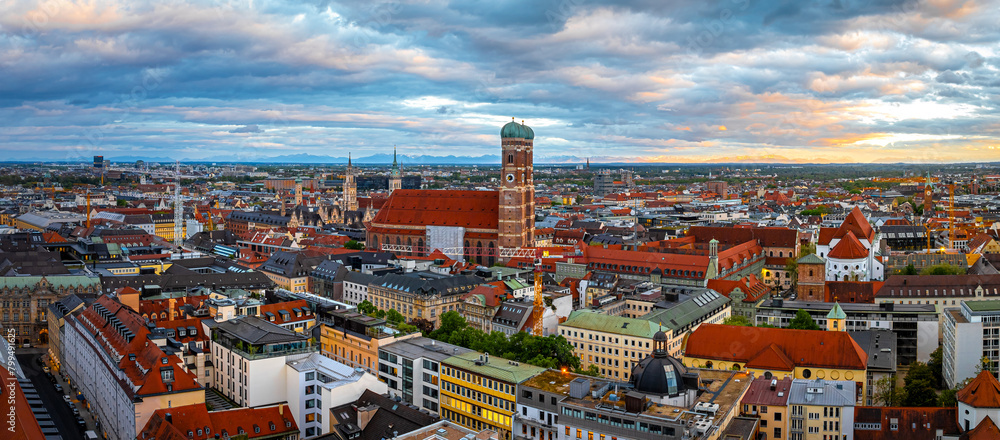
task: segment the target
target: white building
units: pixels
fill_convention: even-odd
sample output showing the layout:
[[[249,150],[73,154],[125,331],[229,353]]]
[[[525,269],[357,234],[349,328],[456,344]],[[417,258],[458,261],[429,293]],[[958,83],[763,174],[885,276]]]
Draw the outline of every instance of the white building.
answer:
[[[821,228],[816,252],[819,256],[826,259],[826,281],[872,281],[884,279],[884,266],[880,256],[881,236],[871,226],[859,209],[855,207],[838,228]]]
[[[384,394],[388,388],[371,374],[351,368],[317,353],[308,336],[276,325],[254,316],[234,318],[223,322],[204,320],[212,335],[212,358],[215,369],[214,387],[241,406],[254,407],[288,402],[304,439],[327,433],[330,425],[324,418],[330,408],[355,400],[368,388]]]
[[[440,413],[439,404],[440,363],[451,356],[467,353],[473,350],[437,341],[424,337],[418,337],[395,342],[379,347],[379,380],[388,385],[389,394],[398,396],[405,402],[426,410],[436,415]]]
[[[167,342],[165,338],[154,338],[135,312],[107,296],[101,296],[91,307],[66,316],[62,344],[62,368],[89,404],[91,414],[100,424],[105,435],[112,440],[132,440],[153,414],[159,409],[205,403],[205,391],[181,359],[172,354],[168,354],[160,347]]]
[[[974,376],[981,360],[985,357],[991,361],[994,373],[1000,359],[1000,300],[982,300],[980,301],[962,301],[960,307],[945,309],[942,350],[943,361],[942,376],[950,389],[965,380]]]
[[[330,409],[353,402],[367,390],[383,395],[389,388],[375,376],[360,369],[354,369],[317,353],[312,353],[304,357],[297,356],[286,363],[285,376],[285,388],[288,403],[300,427],[300,432],[304,439],[329,433],[330,422],[324,420]]]

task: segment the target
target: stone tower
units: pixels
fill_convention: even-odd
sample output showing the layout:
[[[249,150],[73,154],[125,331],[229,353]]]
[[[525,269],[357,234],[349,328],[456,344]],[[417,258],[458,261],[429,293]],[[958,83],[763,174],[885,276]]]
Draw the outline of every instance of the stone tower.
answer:
[[[533,130],[522,123],[520,124],[512,120],[501,128],[502,161],[501,186],[499,193],[499,248],[518,248],[534,246],[534,198],[533,175]]]
[[[303,188],[303,182],[301,177],[296,177],[295,182],[295,206],[302,206],[303,202],[303,194],[302,196]]]
[[[401,170],[396,157],[396,149],[394,145],[393,161],[392,166],[390,171],[389,182],[389,189],[390,193],[398,189],[401,189]]]
[[[345,212],[358,210],[357,192],[353,167],[352,165],[350,153],[349,154],[349,161],[345,173],[345,177],[343,187],[343,209]]]

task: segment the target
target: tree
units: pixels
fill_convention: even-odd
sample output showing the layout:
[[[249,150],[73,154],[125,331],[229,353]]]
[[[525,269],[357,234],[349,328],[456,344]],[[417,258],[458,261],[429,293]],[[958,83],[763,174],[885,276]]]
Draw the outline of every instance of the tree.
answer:
[[[803,309],[799,309],[796,314],[796,315],[790,322],[788,327],[789,329],[812,330],[820,330],[820,327],[815,322],[807,311]]]
[[[967,273],[967,269],[962,267],[948,264],[943,264],[939,265],[935,265],[927,268],[921,271],[921,275],[961,275]]]
[[[947,389],[942,391],[938,397],[938,406],[943,407],[953,407],[957,406],[957,389]]]
[[[794,291],[797,285],[798,273],[798,265],[797,260],[793,258],[786,259],[785,269],[788,275],[787,275],[792,281],[791,287]]]
[[[349,241],[345,243],[343,247],[346,249],[360,250],[364,250],[364,245],[354,240],[349,240]]]
[[[433,323],[427,319],[421,318],[415,318],[409,322],[409,324],[417,327],[420,331],[426,335],[431,333],[433,330]]]
[[[753,325],[748,318],[742,315],[732,315],[723,321],[723,325],[727,325],[742,326],[752,327]]]
[[[806,255],[815,254],[816,250],[816,246],[815,243],[808,243],[800,247],[799,258],[806,256]]]
[[[440,320],[439,328],[430,333],[431,338],[443,341],[447,341],[451,335],[453,333],[467,327],[467,323],[464,317],[456,311],[449,311],[441,314],[439,318]]]
[[[366,315],[370,316],[374,314],[377,309],[369,300],[365,300],[359,303],[357,307],[360,312]]]
[[[904,397],[903,390],[896,386],[895,376],[886,376],[876,381],[873,385],[873,404],[877,406],[897,406],[901,405]]]
[[[918,275],[919,273],[913,264],[908,264],[902,271],[901,275]]]
[[[980,360],[976,368],[972,377],[977,377],[982,371],[986,371],[993,372],[992,362],[990,359],[984,356]]]
[[[600,370],[598,366],[592,363],[587,369],[577,368],[573,371],[578,374],[585,375],[593,377],[601,377]]]
[[[914,407],[932,407],[937,405],[938,401],[937,395],[933,386],[934,377],[930,367],[921,362],[914,362],[910,367],[904,382],[905,397],[903,400],[903,406]]]
[[[405,322],[405,316],[401,314],[401,313],[394,309],[391,309],[386,312],[386,317],[385,319],[389,322],[393,324],[399,324]]]
[[[116,201],[116,205],[119,207],[127,207],[128,205],[128,201],[124,199],[117,199]]]
[[[931,353],[930,358],[927,364],[930,369],[933,376],[933,386],[938,389],[942,388],[943,380],[943,357],[942,348],[940,345],[935,351]]]

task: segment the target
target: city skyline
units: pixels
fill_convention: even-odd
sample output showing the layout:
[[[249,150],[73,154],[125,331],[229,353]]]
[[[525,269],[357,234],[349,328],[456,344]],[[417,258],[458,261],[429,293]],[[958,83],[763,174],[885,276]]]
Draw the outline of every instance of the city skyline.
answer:
[[[212,159],[225,155],[241,162],[298,154],[339,157],[384,154],[393,148],[429,156],[479,156],[495,154],[498,128],[513,117],[537,130],[539,163],[548,158],[592,158],[592,162],[701,163],[983,162],[1000,160],[999,125],[994,102],[999,89],[996,2],[965,1],[773,3],[738,0],[668,5],[640,2],[604,4],[574,0],[539,2],[492,2],[486,5],[422,3],[255,2],[222,0],[201,2],[105,2],[11,1],[0,7],[0,56],[7,79],[0,87],[0,146],[9,160],[85,160],[94,155]]]

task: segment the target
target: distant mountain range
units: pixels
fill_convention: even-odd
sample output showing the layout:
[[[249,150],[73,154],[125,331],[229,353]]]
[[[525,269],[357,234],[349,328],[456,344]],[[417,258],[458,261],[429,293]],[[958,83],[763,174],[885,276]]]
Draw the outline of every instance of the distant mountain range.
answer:
[[[639,166],[643,165],[672,166],[723,165],[729,164],[748,165],[756,164],[765,165],[836,165],[837,163],[821,159],[810,162],[771,155],[772,156],[742,156],[711,158],[696,162],[643,162],[638,158],[628,159],[612,157],[590,157],[590,164],[597,166]],[[348,157],[340,157],[302,153],[267,157],[234,155],[216,156],[198,159],[186,158],[179,160],[185,163],[215,163],[286,164],[347,165]],[[471,165],[496,166],[500,164],[500,155],[462,156],[398,155],[398,160],[404,168],[408,166],[439,165]],[[534,161],[539,165],[582,165],[587,163],[587,158],[567,155],[557,156],[537,156]],[[133,163],[139,160],[149,163],[169,164],[177,160],[173,158],[150,156],[110,156],[105,158],[116,163]],[[392,154],[381,153],[368,156],[352,158],[352,163],[359,165],[377,165],[384,166],[392,163]],[[68,159],[54,160],[49,158],[11,160],[8,162],[41,162],[48,163],[69,162],[74,163],[87,162],[77,159]],[[881,165],[893,163],[906,164],[895,158],[884,158],[871,163],[869,165]]]

